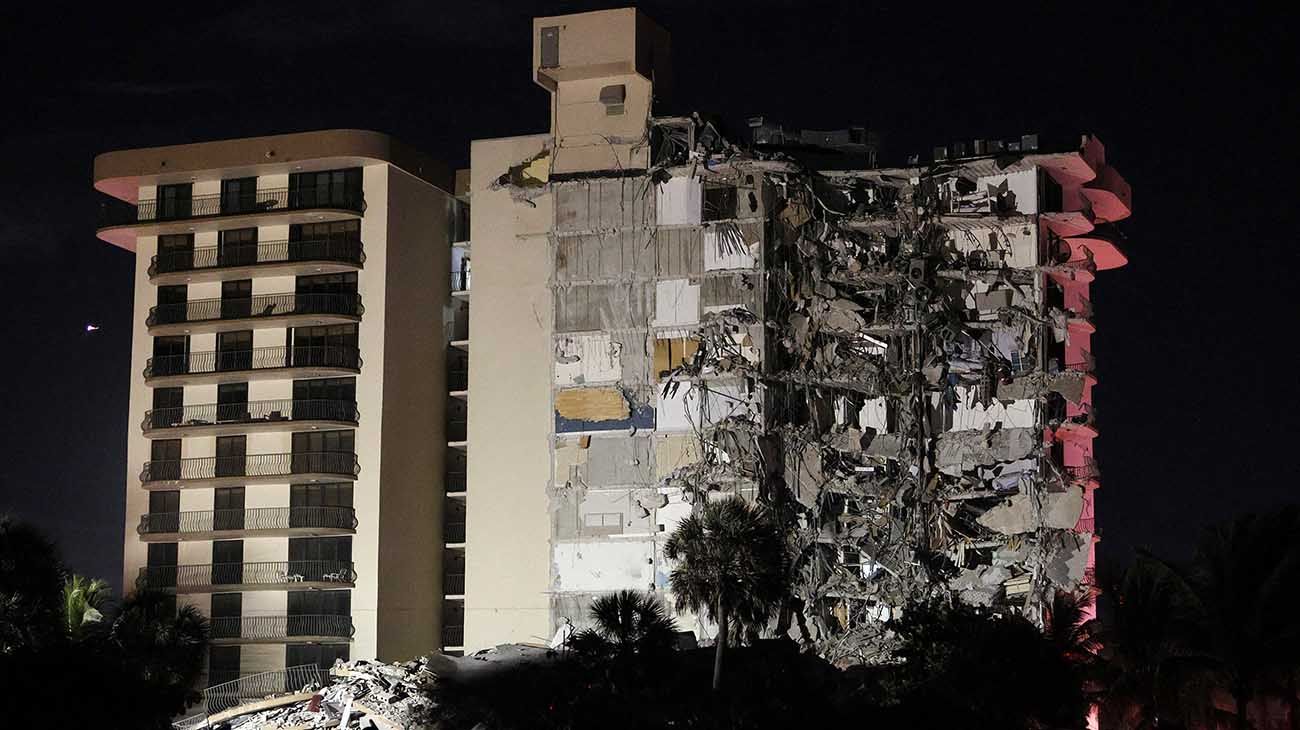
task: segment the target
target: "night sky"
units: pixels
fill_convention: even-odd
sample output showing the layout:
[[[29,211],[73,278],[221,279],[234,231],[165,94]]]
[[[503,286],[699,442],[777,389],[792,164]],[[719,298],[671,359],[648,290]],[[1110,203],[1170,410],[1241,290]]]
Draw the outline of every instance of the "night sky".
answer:
[[[672,33],[676,90],[673,109],[720,114],[732,139],[745,139],[744,117],[760,113],[793,128],[869,127],[883,136],[886,154],[897,156],[960,138],[1094,131],[1134,190],[1135,217],[1124,223],[1130,266],[1101,274],[1094,290],[1102,489],[1098,496],[1103,559],[1122,559],[1137,545],[1180,557],[1202,524],[1294,499],[1297,387],[1285,354],[1294,350],[1298,232],[1296,44],[1293,21],[1234,6],[1201,11],[1181,2],[1111,10],[1094,3],[962,3],[960,11],[926,3],[702,2],[642,2],[641,7]],[[531,17],[619,6],[614,3],[313,1],[291,3],[10,3],[0,13],[0,220],[3,398],[0,510],[36,522],[60,543],[71,569],[120,583],[126,434],[140,426],[127,420],[133,255],[95,239],[97,195],[91,184],[92,157],[107,150],[338,127],[369,128],[393,134],[457,167],[467,166],[470,139],[545,132],[548,95],[530,82]]]

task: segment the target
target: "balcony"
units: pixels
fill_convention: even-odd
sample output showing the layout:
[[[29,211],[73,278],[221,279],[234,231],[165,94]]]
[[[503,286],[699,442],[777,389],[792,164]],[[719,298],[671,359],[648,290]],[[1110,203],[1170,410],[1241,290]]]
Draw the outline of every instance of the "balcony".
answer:
[[[163,542],[224,539],[243,537],[308,536],[346,535],[355,533],[358,522],[353,507],[270,507],[263,508],[230,509],[142,514],[137,530],[143,542]]]
[[[443,591],[445,596],[462,596],[465,592],[465,574],[463,573],[444,573],[443,580]]]
[[[141,426],[144,434],[149,437],[172,438],[184,436],[243,434],[270,431],[297,431],[354,426],[358,423],[359,415],[355,401],[304,399],[286,399],[217,404],[206,404],[147,410]]]
[[[459,470],[448,470],[445,474],[445,490],[448,495],[464,495],[467,491],[467,473],[463,468]]]
[[[154,387],[223,383],[262,379],[280,379],[326,377],[359,373],[362,363],[358,348],[339,345],[270,347],[235,350],[207,351],[157,356],[148,359],[144,372],[145,382]]]
[[[237,617],[214,617],[210,619],[210,636],[212,645],[285,643],[289,642],[340,643],[351,641],[355,628],[349,615],[264,615]]]
[[[233,486],[274,483],[350,480],[356,479],[360,469],[354,452],[323,452],[257,454],[146,461],[140,476],[143,487],[148,490]]]
[[[142,567],[137,578],[137,588],[174,591],[178,594],[268,590],[299,590],[353,587],[356,577],[353,564],[349,562],[318,560],[301,560],[297,561],[204,564]]]
[[[321,273],[336,273],[360,270],[366,260],[361,240],[336,238],[316,240],[281,240],[252,243],[237,243],[161,252],[152,257],[148,272],[151,282],[158,285],[251,278],[255,276],[291,276]]]
[[[102,207],[98,229],[100,238],[111,242],[136,236],[188,232],[196,229],[196,223],[219,221],[224,228],[250,227],[260,225],[303,223],[350,219],[363,215],[366,207],[362,191],[341,185],[259,190],[248,194],[212,194],[159,201],[155,199],[141,200],[137,205],[107,204]]]
[[[221,332],[254,328],[318,326],[359,322],[364,311],[359,294],[281,293],[256,295],[244,298],[211,298],[151,307],[146,324],[151,335],[157,336]]]
[[[462,647],[464,644],[464,625],[444,625],[442,629],[442,644],[443,648],[456,647]]]
[[[471,271],[467,268],[459,271],[455,270],[450,272],[450,290],[454,295],[463,296],[468,296],[471,284]]]
[[[449,545],[455,545],[464,544],[466,539],[466,526],[463,513],[458,520],[448,521],[444,523],[444,542]]]
[[[174,725],[175,730],[191,730],[210,727],[209,716],[247,704],[260,701],[276,695],[301,693],[305,687],[312,688],[323,686],[320,668],[315,665],[301,665],[293,667],[254,674],[210,686],[202,692],[201,706],[203,710]]]

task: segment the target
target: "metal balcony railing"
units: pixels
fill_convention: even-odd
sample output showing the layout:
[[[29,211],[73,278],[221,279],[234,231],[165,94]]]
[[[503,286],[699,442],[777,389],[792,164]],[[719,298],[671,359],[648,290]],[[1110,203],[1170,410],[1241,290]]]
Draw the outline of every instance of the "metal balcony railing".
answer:
[[[358,293],[282,293],[258,295],[240,298],[213,298],[151,306],[146,324],[150,326],[250,318],[296,315],[333,315],[359,317],[365,312]]]
[[[322,451],[316,452],[257,454],[146,461],[140,476],[142,482],[197,480],[230,477],[290,476],[295,474],[318,473],[352,477],[360,473],[356,454],[352,452]]]
[[[464,543],[466,538],[466,530],[465,523],[462,515],[462,519],[458,521],[448,521],[444,523],[444,541],[447,543]]]
[[[447,471],[445,477],[445,492],[463,492],[467,491],[467,474],[465,470]]]
[[[464,595],[465,589],[465,573],[444,573],[443,580],[444,595]]]
[[[447,372],[447,382],[449,391],[463,391],[468,390],[468,368],[449,368]]]
[[[338,345],[317,346],[269,347],[233,350],[208,351],[156,356],[148,359],[144,374],[146,378],[166,376],[301,367],[326,367],[359,371],[363,363],[358,348]]]
[[[306,262],[336,262],[361,266],[366,261],[362,241],[355,239],[333,238],[310,240],[285,240],[227,243],[216,246],[165,250],[152,257],[148,272],[150,276],[175,272],[281,263]]]
[[[295,637],[326,637],[348,639],[354,635],[355,628],[349,615],[264,615],[237,617],[214,617],[210,619],[210,635],[212,639],[231,639],[253,641],[289,640]]]
[[[464,271],[456,270],[451,271],[450,276],[450,286],[452,292],[469,292],[471,285],[471,273],[469,269],[462,270]]]
[[[311,529],[338,529],[353,530],[359,525],[352,507],[269,507],[263,508],[229,509],[143,514],[136,531],[140,534],[201,533],[217,531],[240,531],[281,530],[298,528]]]
[[[141,568],[137,581],[137,587],[153,589],[190,589],[239,584],[246,585],[289,586],[303,582],[350,584],[355,581],[356,574],[352,563],[328,560],[300,560],[296,561],[199,564],[171,566],[147,566]]]
[[[442,628],[442,643],[443,647],[459,647],[464,645],[464,625],[447,625]]]
[[[125,205],[102,206],[100,227],[105,227],[148,222],[176,221],[267,212],[325,208],[349,211],[359,214],[364,213],[365,203],[362,191],[336,185],[258,190],[254,193],[200,195],[183,198],[159,200],[155,199],[142,200],[135,206]]]
[[[207,714],[214,714],[273,695],[298,692],[323,686],[320,668],[315,665],[301,665],[280,670],[258,673],[209,687],[203,691],[203,703]]]
[[[147,410],[141,427],[146,430],[178,427],[267,422],[316,420],[356,423],[360,418],[355,401],[315,399],[284,399],[218,404],[204,404],[170,408],[160,408]]]

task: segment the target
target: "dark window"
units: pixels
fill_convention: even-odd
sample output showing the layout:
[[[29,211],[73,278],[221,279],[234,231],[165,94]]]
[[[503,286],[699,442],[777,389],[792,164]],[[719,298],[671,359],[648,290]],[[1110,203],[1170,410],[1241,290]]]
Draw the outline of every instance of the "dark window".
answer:
[[[194,269],[194,239],[193,234],[166,234],[158,236],[158,260],[157,269],[161,273]]]
[[[184,389],[180,387],[171,387],[169,388],[154,388],[152,396],[152,410],[150,416],[151,427],[162,428],[177,425],[183,420],[183,397]]]
[[[214,490],[213,512],[213,529],[218,530],[240,530],[245,528],[245,514],[244,510],[245,498],[245,487],[234,487],[218,488]]]
[[[258,228],[246,228],[220,231],[218,235],[218,261],[221,266],[243,266],[257,263]]]
[[[349,661],[349,646],[345,644],[287,644],[286,649],[286,666],[315,665],[322,671],[328,671],[334,664],[336,660]]]
[[[360,222],[356,220],[314,224],[296,224],[290,226],[288,252],[290,260],[334,260],[359,261],[360,247]]]
[[[349,483],[320,483],[291,485],[290,527],[348,527],[352,525],[352,515],[353,485]]]
[[[736,187],[727,185],[706,185],[704,191],[702,221],[710,221],[736,218],[737,192]]]
[[[147,574],[150,587],[157,588],[174,587],[176,583],[178,548],[178,543],[149,543],[147,547]]]
[[[350,616],[350,591],[344,590],[336,591],[298,591],[290,592],[288,596],[288,615],[293,616],[323,615],[332,616]]]
[[[257,201],[256,190],[257,177],[221,180],[221,214],[233,214],[249,212],[255,210]]]
[[[328,379],[295,380],[293,388],[293,419],[321,419],[345,421],[352,421],[356,418],[355,399],[355,378],[326,378]]]
[[[209,648],[208,683],[211,686],[237,680],[240,676],[240,646],[213,646]],[[215,706],[209,710],[215,712],[226,708],[222,706]]]
[[[540,28],[540,68],[554,68],[559,66],[559,49],[560,29],[559,25]]]
[[[222,371],[251,369],[253,356],[252,347],[253,334],[251,330],[217,333],[217,369]]]
[[[222,283],[221,298],[221,318],[232,318],[247,317],[251,315],[252,299],[252,281],[248,279],[227,281]]]
[[[218,593],[211,596],[210,624],[210,634],[213,639],[228,638],[237,638],[241,637],[242,593]]]
[[[157,213],[156,218],[160,220],[187,218],[192,215],[191,198],[192,185],[188,183],[169,185],[160,185],[157,189]]]
[[[179,491],[149,491],[149,503],[148,528],[151,533],[166,532],[170,533],[179,531]]]
[[[221,477],[232,476],[243,476],[246,472],[246,436],[239,435],[237,436],[219,436],[216,440],[215,476]]]
[[[292,329],[293,351],[293,364],[297,366],[356,367],[358,340],[356,324],[298,328]]]
[[[342,170],[296,173],[291,174],[289,180],[289,208],[318,207],[338,207],[348,209],[358,209],[362,199],[362,171],[359,167]]]
[[[243,540],[219,540],[212,543],[212,581],[213,585],[230,584],[237,584],[242,582],[243,555]]]
[[[354,432],[349,430],[315,431],[294,433],[292,437],[292,473],[323,473],[338,474],[351,472],[354,459]]]
[[[175,336],[155,337],[153,344],[153,357],[150,366],[150,373],[156,376],[182,374],[188,372],[189,337],[184,335]]]
[[[301,314],[324,313],[356,313],[357,289],[357,274],[353,272],[345,273],[305,276],[299,276],[296,280],[295,312]]]
[[[218,422],[245,421],[250,420],[250,414],[248,410],[248,383],[243,383],[218,384],[216,417]]]
[[[164,324],[187,321],[187,285],[181,285],[157,286],[157,305],[154,312],[154,324]]]
[[[313,537],[309,538],[289,538],[289,562],[316,561],[324,561],[338,563],[351,563],[352,559],[351,546],[351,537]]]
[[[151,481],[181,479],[181,439],[168,439],[166,440],[155,440],[151,442],[151,456],[149,466],[149,475]]]

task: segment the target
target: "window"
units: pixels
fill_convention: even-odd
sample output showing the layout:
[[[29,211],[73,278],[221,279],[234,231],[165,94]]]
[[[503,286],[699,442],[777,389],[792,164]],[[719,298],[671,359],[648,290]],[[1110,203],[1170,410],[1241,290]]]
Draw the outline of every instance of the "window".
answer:
[[[188,372],[189,364],[189,337],[184,335],[174,336],[155,337],[153,344],[153,356],[150,366],[150,373],[155,376],[182,374]]]
[[[354,421],[356,416],[355,397],[355,378],[326,378],[328,379],[295,380],[293,387],[293,419],[322,419],[344,421]]]
[[[209,651],[208,674],[208,685],[211,686],[237,680],[240,676],[240,646],[210,646]],[[209,712],[215,712],[225,709],[224,705],[210,707]],[[229,702],[223,698],[218,698],[218,702]]]
[[[149,467],[149,475],[151,481],[181,479],[181,439],[176,439],[152,440]]]
[[[253,360],[252,342],[253,334],[251,330],[217,333],[217,369],[221,371],[234,370],[246,370],[252,368]]]
[[[540,68],[555,68],[559,66],[559,48],[560,26],[549,26],[541,28],[540,33]]]
[[[626,86],[622,84],[603,86],[599,93],[599,100],[605,106],[606,116],[612,116],[623,115],[625,110]]]
[[[163,185],[158,186],[156,203],[157,207],[156,216],[158,220],[178,219],[190,217],[192,212],[191,201],[192,184],[188,183],[183,184]]]
[[[257,177],[221,180],[221,203],[220,208],[222,214],[234,214],[250,212],[256,209],[257,205],[256,185]]]
[[[322,672],[327,671],[339,660],[346,662],[349,657],[349,646],[345,644],[287,644],[286,649],[286,666],[290,667],[311,664],[315,664]]]
[[[252,284],[251,279],[226,281],[222,283],[221,302],[221,318],[237,318],[251,316],[252,302]]]
[[[242,582],[243,572],[243,540],[219,540],[212,543],[212,581],[213,585],[237,584]]]
[[[314,615],[337,616],[350,616],[350,591],[342,590],[333,591],[300,591],[290,592],[288,596],[288,616],[310,616]]]
[[[343,483],[296,484],[291,486],[290,527],[347,527],[352,525],[353,484]]]
[[[177,571],[178,543],[149,543],[147,547],[147,567],[148,585],[152,588],[158,588],[175,587],[177,583]]]
[[[737,217],[736,209],[737,203],[737,188],[729,185],[711,185],[705,184],[704,190],[702,221],[711,221],[731,219]]]
[[[356,324],[298,328],[292,329],[293,353],[293,364],[297,366],[356,367],[358,363],[357,357],[358,337]]]
[[[193,234],[165,234],[158,237],[157,271],[161,273],[194,269],[194,245]]]
[[[169,388],[154,388],[152,396],[152,409],[150,415],[150,423],[153,428],[163,428],[177,425],[183,421],[183,397],[184,389],[180,387],[171,387]]]
[[[305,581],[315,581],[350,580],[352,557],[350,537],[319,537],[315,538],[289,538],[289,575],[302,576]]]
[[[214,475],[220,477],[245,475],[247,463],[246,452],[246,436],[242,435],[235,436],[219,436],[216,440],[216,454]]]
[[[356,313],[357,276],[355,272],[297,277],[295,289],[296,293],[294,312],[299,313]]]
[[[248,411],[248,383],[229,383],[217,385],[217,399],[216,418],[218,422],[234,422],[247,421],[251,419],[251,415]]]
[[[245,228],[220,231],[218,236],[217,254],[220,266],[245,266],[257,263],[258,257],[258,228]]]
[[[583,535],[606,535],[623,534],[623,513],[589,513],[583,516]]]
[[[340,294],[355,295],[357,291],[357,274],[353,272],[343,273],[306,276],[297,277],[295,290],[298,295],[313,294]]]
[[[187,285],[182,285],[157,286],[157,305],[154,310],[152,322],[156,324],[165,324],[187,321]]]
[[[354,462],[354,432],[350,430],[316,431],[294,433],[292,437],[292,473],[329,473],[333,474],[350,473]]]
[[[310,224],[295,224],[290,226],[288,252],[289,260],[340,260],[360,262],[360,221],[350,220],[326,223]]]
[[[214,490],[213,511],[213,530],[242,530],[245,526],[245,488],[241,486],[220,488]]]
[[[179,531],[179,491],[170,490],[166,491],[149,491],[149,505],[148,526],[150,532],[162,532],[173,533]]]
[[[359,167],[350,169],[314,172],[292,173],[289,179],[289,208],[320,207],[338,207],[348,209],[358,209],[362,199],[362,171]]]
[[[213,639],[230,638],[237,638],[241,637],[242,609],[242,593],[216,593],[211,596],[210,625],[210,634]]]

